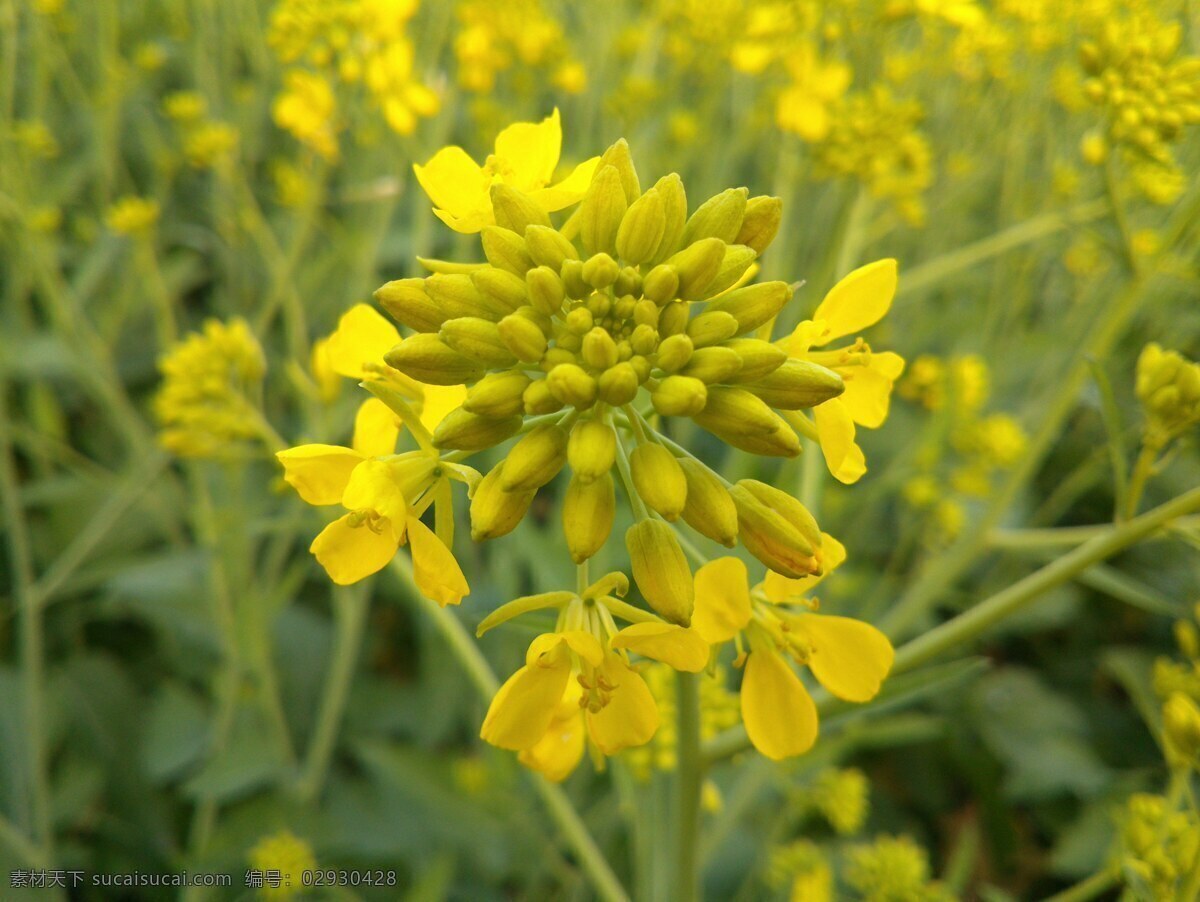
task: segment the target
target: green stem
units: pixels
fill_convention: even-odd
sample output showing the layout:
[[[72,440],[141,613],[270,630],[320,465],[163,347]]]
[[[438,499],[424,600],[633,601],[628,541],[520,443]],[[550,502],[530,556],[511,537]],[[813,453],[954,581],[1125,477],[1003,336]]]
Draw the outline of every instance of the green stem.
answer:
[[[530,772],[527,776],[534,790],[538,794],[567,845],[573,850],[599,898],[609,902],[621,902],[628,899],[627,894],[561,787],[546,780],[538,774]],[[405,555],[397,555],[392,562],[392,569],[410,590],[411,594],[448,646],[483,700],[490,703],[500,685],[488,662],[461,621],[450,611],[424,596],[415,585],[411,563]]]
[[[1045,902],[1085,902],[1103,893],[1116,885],[1119,881],[1118,875],[1109,869],[1091,876],[1053,896],[1048,898]]]
[[[1129,482],[1122,514],[1122,519],[1129,519],[1135,516],[1141,501],[1148,480],[1153,473],[1160,449],[1156,443],[1145,442],[1142,447],[1136,460]]]
[[[677,680],[678,736],[676,863],[676,881],[674,898],[683,902],[698,902],[701,896],[698,854],[700,842],[700,801],[703,777],[701,756],[699,674],[678,672]]]
[[[989,534],[988,543],[991,548],[1021,550],[1040,550],[1065,546],[1076,546],[1096,537],[1108,534],[1113,529],[1111,524],[1035,529],[995,529]],[[1182,517],[1170,524],[1172,530],[1200,529],[1200,516]],[[1148,541],[1170,537],[1170,532],[1165,531],[1147,537]]]
[[[328,771],[352,682],[365,629],[369,607],[369,595],[364,591],[336,589],[333,594],[336,629],[335,642],[327,675],[317,722],[308,747],[301,776],[296,785],[296,793],[302,801],[311,801],[319,795]]]
[[[964,645],[991,627],[1020,610],[1048,590],[1065,582],[1089,567],[1136,543],[1176,518],[1200,509],[1200,488],[1196,488],[1138,517],[1111,529],[1079,546],[1046,566],[1002,590],[965,612],[920,635],[897,651],[893,674],[913,668],[951,649]]]

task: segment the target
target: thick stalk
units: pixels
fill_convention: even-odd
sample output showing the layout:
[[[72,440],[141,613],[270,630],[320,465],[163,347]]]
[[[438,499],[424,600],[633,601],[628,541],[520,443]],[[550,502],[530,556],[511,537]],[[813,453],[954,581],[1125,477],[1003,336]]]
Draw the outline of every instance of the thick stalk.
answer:
[[[1118,876],[1110,870],[1105,870],[1093,875],[1045,900],[1045,902],[1085,902],[1098,896],[1107,891],[1118,883]]]
[[[676,874],[675,898],[681,902],[697,902],[701,897],[698,855],[700,827],[700,802],[703,778],[701,756],[699,674],[679,672],[677,676],[677,712],[678,716],[677,745],[678,764],[676,778],[677,785]]]

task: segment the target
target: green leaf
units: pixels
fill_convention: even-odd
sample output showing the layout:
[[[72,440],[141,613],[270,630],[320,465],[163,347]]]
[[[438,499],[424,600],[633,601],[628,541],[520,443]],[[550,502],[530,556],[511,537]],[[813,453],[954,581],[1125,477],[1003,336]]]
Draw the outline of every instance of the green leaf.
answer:
[[[210,728],[205,705],[198,697],[183,687],[172,683],[160,689],[151,703],[147,717],[142,749],[142,761],[150,780],[157,783],[166,782],[179,775],[201,758],[210,740]]]

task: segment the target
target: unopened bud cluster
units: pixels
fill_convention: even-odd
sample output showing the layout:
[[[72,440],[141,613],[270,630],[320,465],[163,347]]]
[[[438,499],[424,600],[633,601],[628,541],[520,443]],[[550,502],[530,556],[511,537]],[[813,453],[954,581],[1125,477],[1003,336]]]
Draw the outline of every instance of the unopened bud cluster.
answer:
[[[1157,343],[1150,343],[1143,350],[1138,360],[1136,371],[1136,393],[1146,413],[1146,443],[1161,448],[1200,422],[1200,364],[1188,360],[1176,351],[1164,351]]]
[[[384,356],[388,365],[425,384],[469,386],[464,403],[440,422],[432,438],[438,448],[475,453],[523,433],[504,461],[484,477],[472,499],[472,534],[478,540],[504,535],[519,523],[537,491],[569,463],[573,474],[566,491],[563,516],[570,553],[580,563],[595,554],[609,537],[615,513],[614,467],[619,466],[639,520],[625,538],[635,579],[651,606],[670,621],[687,624],[692,608],[692,576],[669,521],[681,518],[707,537],[731,547],[740,535],[747,549],[778,573],[798,577],[819,570],[820,531],[800,504],[777,490],[753,481],[730,486],[712,470],[658,435],[649,418],[686,416],[731,446],[759,455],[793,457],[801,451],[797,434],[779,412],[813,407],[844,392],[844,382],[834,370],[790,355],[768,340],[770,325],[792,296],[792,288],[781,280],[750,285],[754,262],[775,237],[781,218],[780,200],[730,188],[701,204],[689,215],[685,185],[672,173],[643,191],[624,140],[605,152],[577,211],[558,229],[534,199],[503,183],[491,186],[495,225],[481,229],[484,265],[427,261],[430,277],[387,282],[375,296],[394,318],[414,332]]]

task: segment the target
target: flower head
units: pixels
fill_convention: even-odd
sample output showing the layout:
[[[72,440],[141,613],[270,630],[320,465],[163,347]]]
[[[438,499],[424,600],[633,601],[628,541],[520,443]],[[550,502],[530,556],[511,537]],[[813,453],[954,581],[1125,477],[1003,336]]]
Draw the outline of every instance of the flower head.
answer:
[[[270,876],[264,883],[261,893],[264,898],[283,900],[299,895],[302,891],[301,875],[317,869],[317,860],[310,844],[290,831],[284,830],[261,839],[250,851],[248,858],[252,868]],[[274,877],[279,876],[278,886]]]

